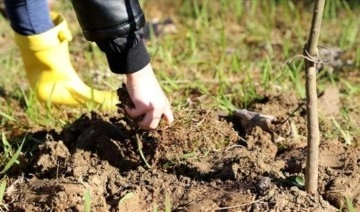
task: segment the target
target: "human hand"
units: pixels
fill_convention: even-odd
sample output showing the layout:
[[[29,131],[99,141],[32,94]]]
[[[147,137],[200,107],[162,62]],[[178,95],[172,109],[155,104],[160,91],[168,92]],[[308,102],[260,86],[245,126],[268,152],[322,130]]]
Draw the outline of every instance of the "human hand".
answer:
[[[151,64],[149,64],[139,71],[131,74],[126,74],[126,87],[131,99],[134,104],[135,108],[126,108],[126,111],[131,118],[137,118],[143,115],[143,119],[138,122],[139,126],[144,129],[155,129],[159,124],[163,117],[170,125],[174,119],[170,104],[168,99],[159,84],[153,71]]]

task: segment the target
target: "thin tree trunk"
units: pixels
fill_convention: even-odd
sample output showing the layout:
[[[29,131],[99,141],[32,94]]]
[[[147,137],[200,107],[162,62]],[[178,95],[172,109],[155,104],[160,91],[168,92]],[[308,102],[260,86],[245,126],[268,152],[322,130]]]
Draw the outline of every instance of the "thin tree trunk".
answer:
[[[306,83],[307,107],[307,128],[308,132],[307,141],[307,159],[306,163],[305,184],[305,188],[308,193],[315,194],[317,193],[318,183],[318,168],[319,142],[320,138],[319,133],[318,113],[317,100],[316,72],[316,60],[305,59]],[[309,39],[304,49],[305,49],[304,54],[309,57],[310,56],[316,59],[318,55],[318,41],[320,33],[321,27],[321,23],[323,11],[325,0],[316,0],[314,8],[312,22],[310,31],[309,35]]]

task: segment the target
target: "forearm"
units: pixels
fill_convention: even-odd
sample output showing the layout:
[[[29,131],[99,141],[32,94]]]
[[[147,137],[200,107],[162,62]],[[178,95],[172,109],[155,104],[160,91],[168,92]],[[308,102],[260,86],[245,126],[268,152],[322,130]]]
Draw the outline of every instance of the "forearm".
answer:
[[[88,0],[86,1],[72,0],[72,3],[84,35],[87,40],[96,42],[100,49],[105,52],[108,60],[111,71],[116,73],[129,74],[141,70],[151,61],[142,39],[143,33],[143,27],[145,23],[145,18],[141,8],[137,0]]]

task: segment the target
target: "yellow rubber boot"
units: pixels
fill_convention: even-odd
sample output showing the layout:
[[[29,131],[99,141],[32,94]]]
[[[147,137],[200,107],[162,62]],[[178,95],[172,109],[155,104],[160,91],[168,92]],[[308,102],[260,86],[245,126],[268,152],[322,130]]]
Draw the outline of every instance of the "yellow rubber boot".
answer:
[[[88,105],[94,104],[102,109],[110,110],[115,109],[118,102],[118,98],[115,92],[100,91],[91,88],[84,83],[79,77],[72,66],[69,53],[68,42],[73,38],[65,20],[60,14],[53,13],[51,14],[55,27],[44,33],[30,36],[25,36],[15,33],[15,43],[19,46],[27,75],[30,85],[35,92],[38,99],[43,102],[50,102],[56,105],[64,105],[84,107]]]

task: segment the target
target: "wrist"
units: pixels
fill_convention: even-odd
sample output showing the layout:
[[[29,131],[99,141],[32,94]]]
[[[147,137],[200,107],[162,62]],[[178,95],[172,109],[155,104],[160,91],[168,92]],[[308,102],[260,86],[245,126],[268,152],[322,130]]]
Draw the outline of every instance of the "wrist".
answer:
[[[152,67],[150,63],[148,63],[145,67],[138,71],[133,73],[126,74],[126,84],[132,85],[134,84],[138,84],[136,83],[144,80],[144,79],[148,80],[152,78],[155,78],[155,76],[153,72]]]

